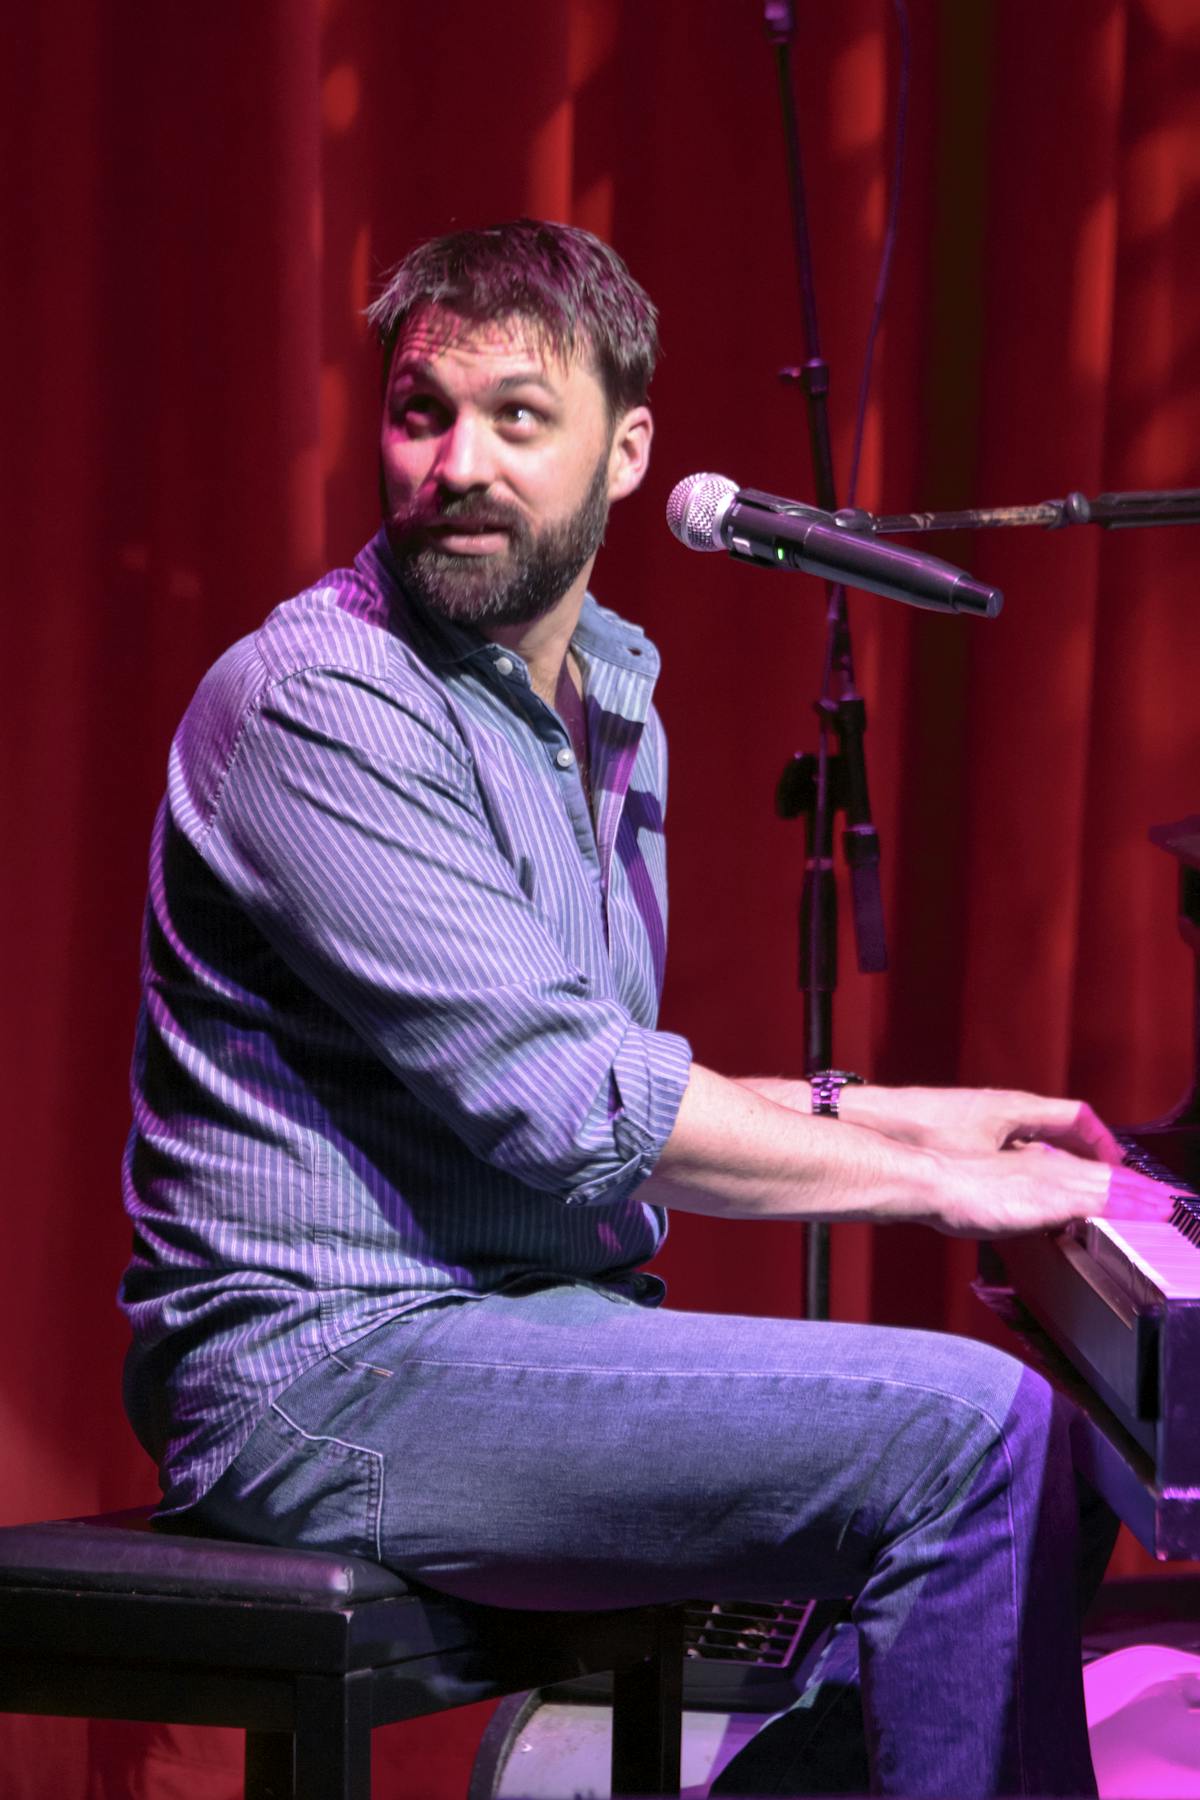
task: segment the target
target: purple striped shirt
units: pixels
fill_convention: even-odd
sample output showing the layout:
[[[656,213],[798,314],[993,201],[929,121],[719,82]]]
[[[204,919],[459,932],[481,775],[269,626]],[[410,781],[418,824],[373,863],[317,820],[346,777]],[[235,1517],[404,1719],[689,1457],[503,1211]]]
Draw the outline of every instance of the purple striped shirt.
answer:
[[[381,535],[346,569],[285,604],[219,661],[202,683],[171,748],[168,789],[153,835],[125,1190],[135,1241],[121,1296],[135,1333],[126,1369],[126,1402],[140,1439],[160,1462],[167,1508],[194,1502],[228,1466],[272,1397],[314,1362],[409,1308],[445,1296],[478,1296],[535,1273],[621,1282],[657,1249],[663,1216],[635,1195],[672,1128],[691,1062],[686,1041],[655,1029],[665,946],[664,735],[650,702],[658,656],[641,632],[587,598],[573,646],[585,678],[594,814],[589,811],[565,726],[534,693],[520,657],[420,609],[398,589]]]

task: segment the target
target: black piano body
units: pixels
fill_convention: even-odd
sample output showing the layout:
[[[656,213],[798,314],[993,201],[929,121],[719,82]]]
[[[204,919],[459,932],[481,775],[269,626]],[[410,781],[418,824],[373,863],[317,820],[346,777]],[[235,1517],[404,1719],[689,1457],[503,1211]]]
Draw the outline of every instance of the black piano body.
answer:
[[[1081,1467],[1150,1552],[1158,1559],[1200,1556],[1200,1082],[1200,881],[1200,820],[1200,815],[1153,830],[1150,838],[1178,859],[1180,867],[1179,930],[1197,956],[1194,1079],[1190,1091],[1167,1118],[1122,1133],[1129,1162],[1164,1181],[1180,1196],[1172,1223],[1142,1224],[1090,1220],[1072,1231],[1001,1240],[981,1246],[977,1293],[1019,1336],[1022,1354],[1070,1394],[1078,1410],[1076,1453]]]

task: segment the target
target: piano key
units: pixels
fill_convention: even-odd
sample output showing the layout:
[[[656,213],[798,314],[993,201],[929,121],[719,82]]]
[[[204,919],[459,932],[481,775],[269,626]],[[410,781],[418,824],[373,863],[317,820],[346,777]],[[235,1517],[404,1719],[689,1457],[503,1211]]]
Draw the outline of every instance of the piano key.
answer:
[[[1200,1249],[1187,1239],[1173,1221],[1088,1219],[1083,1240],[1096,1261],[1128,1287],[1133,1279],[1142,1299],[1152,1304],[1156,1298],[1181,1299],[1200,1297]]]

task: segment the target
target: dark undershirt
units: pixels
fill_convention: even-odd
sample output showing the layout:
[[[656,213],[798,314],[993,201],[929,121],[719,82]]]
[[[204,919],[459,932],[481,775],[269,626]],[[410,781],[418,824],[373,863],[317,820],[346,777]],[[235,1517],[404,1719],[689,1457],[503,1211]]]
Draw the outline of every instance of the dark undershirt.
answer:
[[[573,681],[566,661],[564,661],[556,690],[555,707],[567,730],[575,756],[590,814],[595,818],[590,774],[590,755],[585,704]]]

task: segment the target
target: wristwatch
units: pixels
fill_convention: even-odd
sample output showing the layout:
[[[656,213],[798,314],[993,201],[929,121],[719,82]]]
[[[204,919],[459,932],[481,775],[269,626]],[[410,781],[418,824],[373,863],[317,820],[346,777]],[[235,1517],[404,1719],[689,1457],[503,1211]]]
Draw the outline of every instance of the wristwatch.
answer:
[[[842,1089],[848,1085],[865,1085],[865,1078],[848,1071],[836,1069],[827,1069],[812,1074],[808,1077],[811,1087],[813,1114],[835,1118],[839,1116],[839,1097]]]

